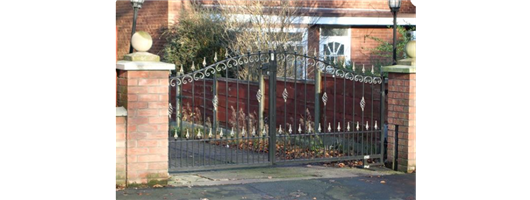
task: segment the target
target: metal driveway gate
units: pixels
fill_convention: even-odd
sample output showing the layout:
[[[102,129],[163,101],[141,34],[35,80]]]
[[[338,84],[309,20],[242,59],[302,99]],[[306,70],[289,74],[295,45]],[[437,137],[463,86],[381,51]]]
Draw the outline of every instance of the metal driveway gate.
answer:
[[[192,65],[191,72],[185,74],[181,66],[180,72],[170,78],[170,96],[169,165],[170,171],[185,171],[236,166],[240,167],[286,163],[306,163],[351,160],[363,160],[365,167],[371,164],[381,164],[383,157],[383,132],[381,128],[384,121],[384,77],[372,67],[366,70],[364,66],[349,67],[344,63],[339,64],[335,61],[328,62],[315,56],[300,54],[285,47],[281,49],[267,52],[226,54],[224,60],[218,61],[215,55],[213,64],[209,65],[204,61],[201,68]]]

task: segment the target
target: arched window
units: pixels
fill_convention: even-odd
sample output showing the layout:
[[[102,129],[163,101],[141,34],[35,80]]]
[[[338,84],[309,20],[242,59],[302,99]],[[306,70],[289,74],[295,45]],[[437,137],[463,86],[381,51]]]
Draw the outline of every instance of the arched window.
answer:
[[[350,65],[351,40],[351,34],[350,28],[342,28],[326,27],[322,27],[320,37],[320,53],[323,58],[329,62],[335,61],[339,63],[347,62],[345,63]]]

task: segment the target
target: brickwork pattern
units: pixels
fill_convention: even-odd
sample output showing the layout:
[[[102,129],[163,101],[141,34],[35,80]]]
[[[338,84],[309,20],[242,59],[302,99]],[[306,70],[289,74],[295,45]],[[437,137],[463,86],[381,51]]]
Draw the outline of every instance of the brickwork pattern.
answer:
[[[389,73],[388,94],[388,144],[387,153],[389,160],[393,160],[393,152],[395,148],[395,125],[399,125],[398,130],[398,159],[397,159],[399,171],[413,172],[416,166],[416,74],[407,74]]]
[[[125,145],[126,123],[126,117],[116,117],[116,184],[121,186],[125,185],[126,177],[126,171],[125,167],[126,165],[125,152],[126,150]]]
[[[119,101],[127,110],[127,174],[129,183],[145,183],[152,180],[163,180],[167,178],[168,162],[168,82],[169,71],[124,71],[120,70],[118,73],[119,78],[118,87],[123,88],[118,95]]]

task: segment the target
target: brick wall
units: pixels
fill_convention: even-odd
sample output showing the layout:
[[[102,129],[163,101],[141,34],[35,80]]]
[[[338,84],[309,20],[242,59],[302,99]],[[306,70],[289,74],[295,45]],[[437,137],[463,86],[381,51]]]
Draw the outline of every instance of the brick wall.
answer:
[[[372,59],[381,59],[381,57],[372,54],[369,49],[375,48],[381,44],[374,40],[367,37],[367,35],[383,39],[385,41],[391,43],[393,39],[393,30],[389,28],[367,28],[355,27],[351,29],[351,57],[354,62],[359,65],[365,64],[366,65],[370,65],[375,64],[370,61]],[[402,37],[396,30],[397,38]]]
[[[149,52],[156,54],[159,54],[165,41],[159,37],[161,37],[162,30],[168,26],[168,1],[154,1],[146,0],[138,12],[136,27],[136,31],[145,31],[149,33],[153,39],[153,44]],[[130,41],[133,17],[134,12],[130,1],[126,0],[118,0],[116,3],[116,24],[118,31],[118,59],[121,60],[123,56],[129,53]]]
[[[121,71],[117,72],[119,77],[118,84],[119,91],[118,98],[119,103],[127,109],[127,174],[129,183],[144,183],[155,180],[165,180],[168,176],[167,172],[168,168],[168,118],[167,114],[168,110],[168,71]]]
[[[125,145],[126,123],[126,117],[116,117],[116,184],[119,185],[123,186],[125,185],[126,175],[126,158],[125,160],[126,153],[125,155],[126,150]]]
[[[395,125],[399,125],[398,130],[398,170],[409,172],[415,171],[416,161],[416,151],[415,147],[416,141],[416,95],[416,74],[407,74],[389,73],[388,94],[388,121],[389,125],[388,140],[388,147],[387,151],[389,160],[393,160],[393,151],[395,148]]]

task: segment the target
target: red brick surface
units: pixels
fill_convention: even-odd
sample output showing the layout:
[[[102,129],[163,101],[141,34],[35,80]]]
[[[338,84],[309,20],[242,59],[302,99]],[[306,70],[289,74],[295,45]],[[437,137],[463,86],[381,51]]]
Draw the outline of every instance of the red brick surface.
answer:
[[[159,180],[167,178],[168,162],[168,147],[167,143],[168,127],[168,93],[167,89],[169,71],[125,71],[119,70],[118,75],[118,102],[127,109],[127,150],[122,152],[127,152],[127,181],[130,183],[146,183],[151,180]],[[124,129],[117,127],[117,131]],[[155,167],[148,167],[151,165]]]
[[[126,153],[125,143],[126,125],[125,127],[126,121],[126,117],[116,117],[116,184],[123,185],[125,184],[125,177],[126,173],[125,166],[126,161],[125,156],[126,156],[125,151]]]
[[[416,168],[416,131],[415,114],[416,108],[415,104],[416,100],[416,94],[415,90],[416,82],[416,74],[409,74],[389,73],[388,110],[388,121],[389,125],[388,136],[388,144],[387,151],[389,160],[393,160],[393,152],[395,148],[395,135],[396,125],[399,125],[398,130],[398,171],[414,172]]]

